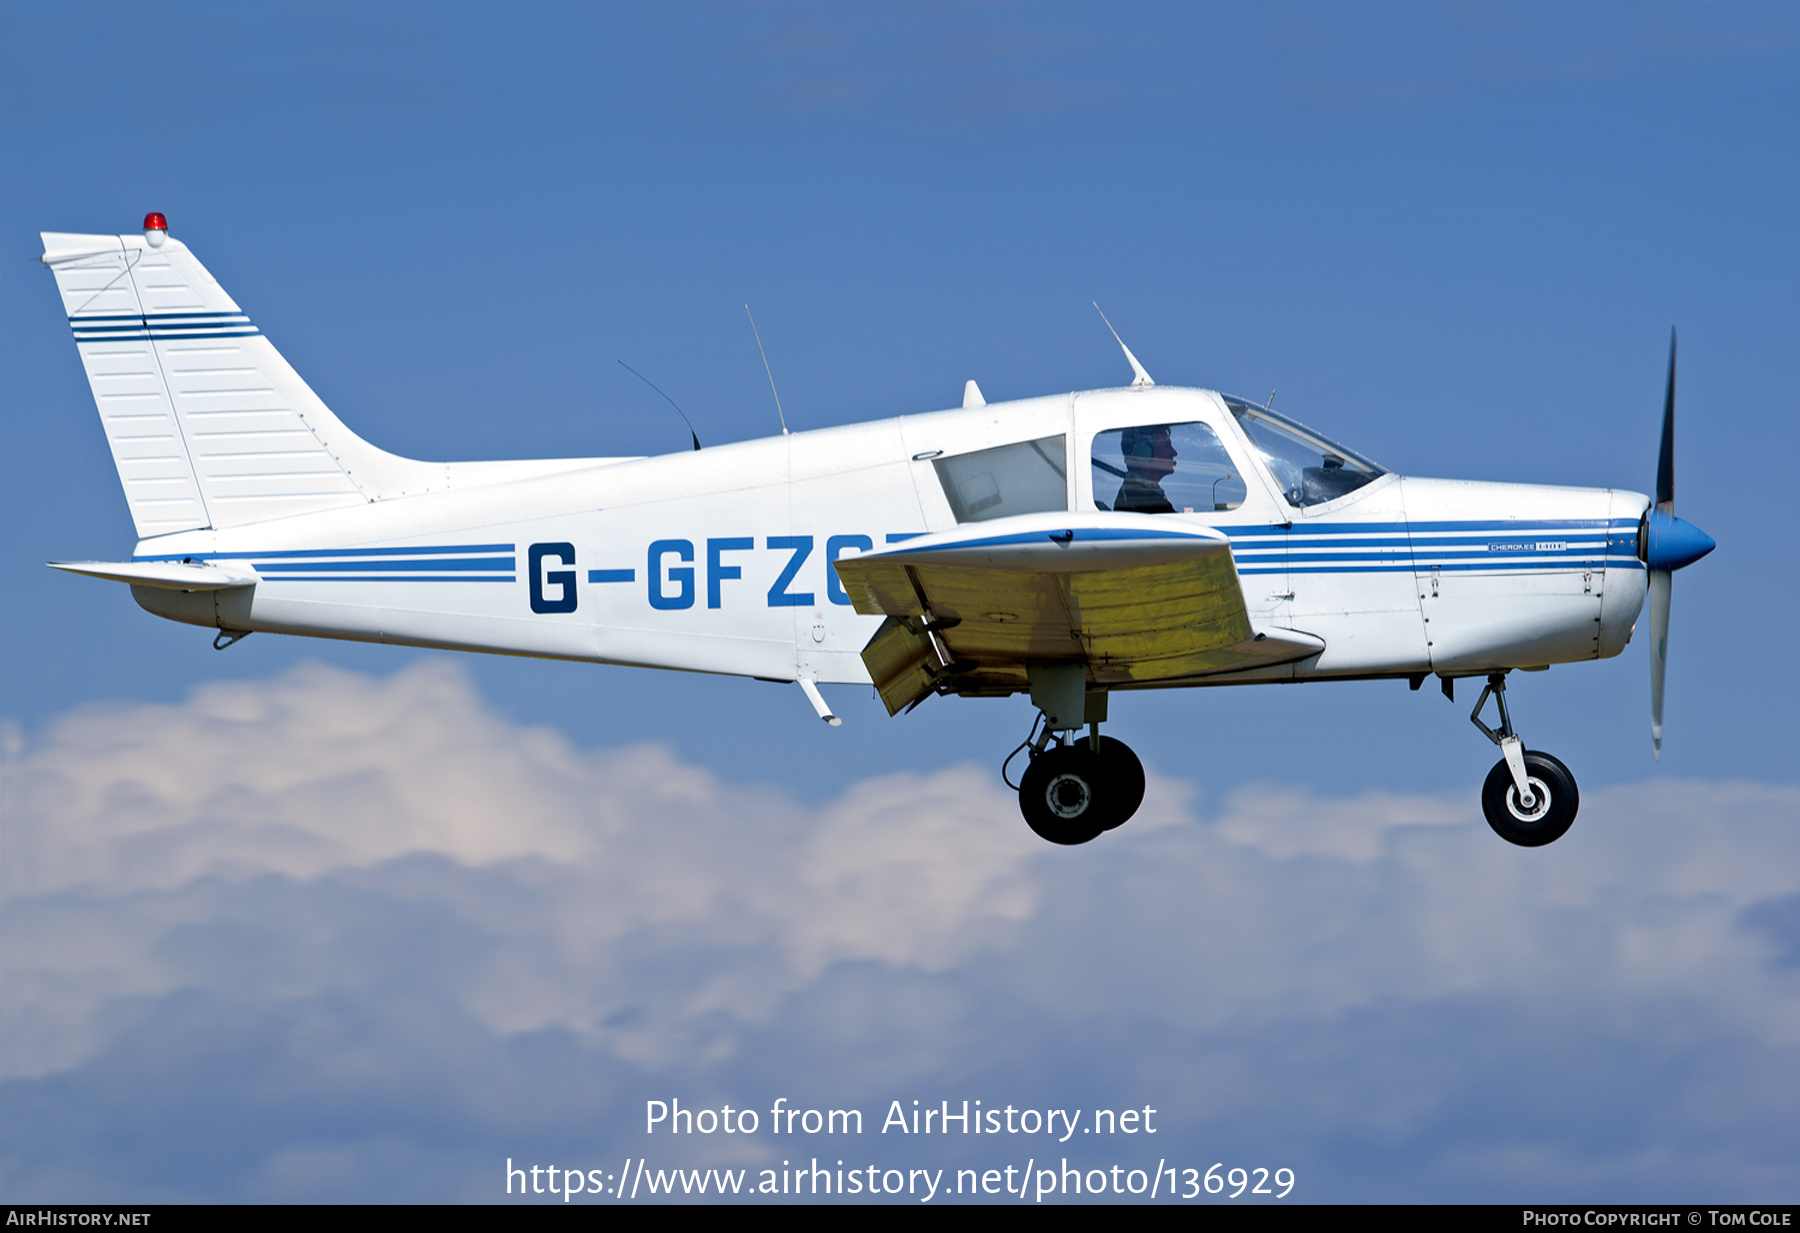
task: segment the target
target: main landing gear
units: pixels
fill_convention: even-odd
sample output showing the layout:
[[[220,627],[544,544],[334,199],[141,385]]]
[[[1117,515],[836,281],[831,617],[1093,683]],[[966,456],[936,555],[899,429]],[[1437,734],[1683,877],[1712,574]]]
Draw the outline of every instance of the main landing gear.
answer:
[[[1028,752],[1029,763],[1017,787],[1021,811],[1028,825],[1038,836],[1055,844],[1074,845],[1085,843],[1131,819],[1142,802],[1146,785],[1142,764],[1130,747],[1115,738],[1099,736],[1096,722],[1087,734],[1055,732],[1046,725],[1015,750],[1010,762],[1021,752]]]
[[[1575,780],[1566,766],[1550,754],[1526,750],[1513,730],[1505,698],[1505,672],[1488,675],[1487,683],[1470,717],[1475,726],[1501,749],[1503,757],[1489,772],[1482,791],[1482,809],[1490,827],[1506,841],[1526,848],[1550,844],[1568,831],[1576,816],[1580,798]],[[1479,718],[1491,695],[1495,699],[1501,723],[1498,730],[1490,728]]]
[[[1103,689],[1089,690],[1085,665],[1077,661],[1028,664],[1031,700],[1040,712],[1030,735],[1009,755],[1002,767],[1002,778],[1018,791],[1021,811],[1028,825],[1040,838],[1062,845],[1084,844],[1129,820],[1140,806],[1146,789],[1142,763],[1124,742],[1099,735],[1099,725],[1106,720],[1108,695]],[[1006,771],[1022,752],[1028,755],[1028,766],[1016,785]]]

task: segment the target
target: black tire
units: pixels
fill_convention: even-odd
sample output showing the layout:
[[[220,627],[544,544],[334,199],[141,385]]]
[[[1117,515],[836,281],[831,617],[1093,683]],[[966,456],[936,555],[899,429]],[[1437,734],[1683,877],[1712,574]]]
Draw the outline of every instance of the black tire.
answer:
[[[1113,811],[1107,807],[1111,797],[1106,762],[1089,752],[1086,741],[1079,741],[1067,746],[1048,748],[1034,758],[1022,777],[1019,798],[1021,811],[1028,825],[1041,838],[1060,845],[1077,845],[1091,841],[1106,829]]]
[[[1509,843],[1525,847],[1545,846],[1567,833],[1575,818],[1580,802],[1575,778],[1557,758],[1544,753],[1528,750],[1524,755],[1527,779],[1535,795],[1541,792],[1546,798],[1532,812],[1519,809],[1517,789],[1504,758],[1490,771],[1482,791],[1483,812],[1491,828]]]
[[[1102,829],[1111,830],[1121,826],[1133,816],[1141,804],[1145,793],[1145,776],[1141,762],[1128,745],[1114,738],[1103,736],[1100,740],[1099,758],[1102,765],[1101,775],[1108,781],[1106,807],[1107,821]]]

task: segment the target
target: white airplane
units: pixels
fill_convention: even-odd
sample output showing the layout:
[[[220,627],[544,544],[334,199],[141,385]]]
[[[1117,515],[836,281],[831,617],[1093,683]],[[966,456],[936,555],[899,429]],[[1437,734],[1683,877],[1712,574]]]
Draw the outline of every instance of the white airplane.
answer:
[[[1136,378],[1129,386],[989,404],[969,380],[961,408],[652,457],[437,463],[400,458],[361,440],[331,412],[156,213],[137,235],[42,234],[140,540],[129,562],[51,562],[54,568],[125,583],[152,614],[216,630],[218,648],[257,631],[705,672],[796,682],[822,719],[837,725],[819,684],[873,684],[893,715],[936,695],[1029,696],[1038,709],[1018,790],[1028,825],[1053,843],[1083,843],[1129,819],[1145,792],[1141,764],[1125,744],[1099,733],[1112,691],[1263,683],[1439,677],[1446,697],[1458,678],[1486,678],[1471,720],[1502,752],[1481,793],[1487,821],[1508,842],[1536,847],[1562,836],[1578,812],[1577,783],[1560,760],[1522,745],[1506,706],[1507,673],[1620,654],[1650,598],[1653,747],[1659,755],[1671,573],[1710,552],[1715,541],[1672,514],[1674,338],[1655,493],[1405,478],[1262,406],[1207,390],[1158,386],[1119,339]],[[1481,720],[1492,697],[1499,727]]]

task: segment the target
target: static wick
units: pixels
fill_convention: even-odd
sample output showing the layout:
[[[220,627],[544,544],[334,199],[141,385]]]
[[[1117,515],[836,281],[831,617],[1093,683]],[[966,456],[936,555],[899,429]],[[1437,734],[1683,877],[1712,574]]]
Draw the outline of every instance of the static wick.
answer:
[[[782,429],[783,435],[789,435],[789,431],[785,423],[785,418],[768,361],[749,307],[746,302],[744,306],[748,318],[752,326],[753,334],[759,349],[759,354],[762,358],[775,400]]]

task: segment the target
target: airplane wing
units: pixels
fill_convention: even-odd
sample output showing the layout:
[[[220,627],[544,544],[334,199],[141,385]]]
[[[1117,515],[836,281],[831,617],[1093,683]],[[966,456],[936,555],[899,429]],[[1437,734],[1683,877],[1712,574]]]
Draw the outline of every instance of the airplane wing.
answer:
[[[922,536],[836,562],[839,577],[857,612],[888,616],[861,655],[892,715],[937,691],[981,696],[1026,690],[1028,662],[1086,662],[1090,684],[1099,687],[1161,682],[1302,659],[1324,649],[1321,639],[1296,631],[1254,628],[1249,619],[1227,537],[1218,531],[1140,514],[1098,512],[1019,515]]]

